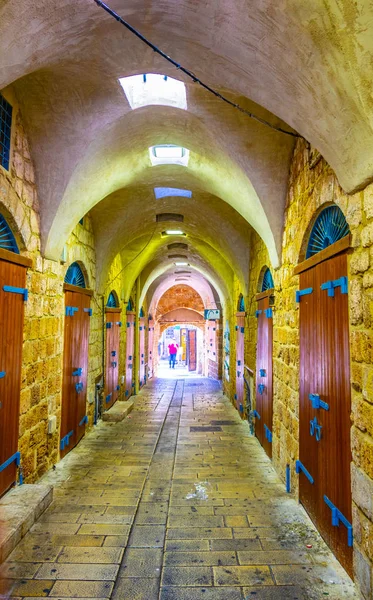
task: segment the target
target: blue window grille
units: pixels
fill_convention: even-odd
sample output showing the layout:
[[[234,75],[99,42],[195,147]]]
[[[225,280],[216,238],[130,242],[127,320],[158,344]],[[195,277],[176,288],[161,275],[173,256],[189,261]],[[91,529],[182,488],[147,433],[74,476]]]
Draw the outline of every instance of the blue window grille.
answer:
[[[140,309],[140,318],[145,317],[145,313],[143,307]]]
[[[133,311],[133,303],[131,298],[130,298],[127,305],[127,309],[125,310],[129,311]]]
[[[0,165],[9,171],[10,157],[11,134],[12,116],[12,106],[6,101],[4,97],[0,93]]]
[[[69,267],[66,273],[64,282],[79,287],[84,288],[86,287],[85,278],[81,268],[77,262],[73,262]]]
[[[326,208],[320,213],[315,222],[311,232],[307,248],[306,259],[311,257],[323,250],[344,237],[350,233],[350,229],[343,213],[338,206],[333,205]]]
[[[83,226],[84,226],[84,216],[83,218],[79,220],[79,224]]]
[[[238,311],[241,312],[245,312],[245,304],[244,299],[242,295],[240,295],[238,306]]]
[[[107,303],[107,307],[112,308],[118,308],[118,304],[116,296],[114,292],[111,292],[109,295]]]
[[[267,291],[268,290],[274,288],[274,283],[272,275],[269,268],[267,268],[264,273],[262,284],[261,292]]]
[[[19,254],[19,250],[14,236],[7,222],[4,217],[0,213],[0,248]]]

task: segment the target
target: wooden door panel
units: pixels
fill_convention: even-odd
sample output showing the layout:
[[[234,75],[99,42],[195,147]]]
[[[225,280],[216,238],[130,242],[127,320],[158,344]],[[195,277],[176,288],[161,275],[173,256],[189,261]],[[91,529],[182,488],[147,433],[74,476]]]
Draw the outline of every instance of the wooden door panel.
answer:
[[[139,368],[139,380],[140,388],[146,383],[145,368],[145,339],[146,321],[145,317],[141,317],[139,321],[139,363],[140,361]]]
[[[339,284],[347,273],[347,255],[340,254],[302,273],[300,277],[300,289],[312,288],[313,293],[301,298],[300,321],[301,347],[300,412],[300,461],[310,465],[311,473],[315,481],[314,485],[305,484],[303,476],[300,480],[300,498],[324,538],[348,572],[352,573],[352,548],[347,545],[347,528],[343,525],[333,526],[330,502],[339,509],[350,524],[352,519],[352,508],[350,470],[351,457],[350,442],[350,421],[351,401],[350,396],[348,295]],[[317,400],[313,407],[308,394],[317,394],[322,402],[326,403],[328,410],[317,408]],[[315,434],[310,436],[310,421],[315,420],[320,433],[318,442]],[[325,288],[329,282],[337,282],[337,286],[330,293]]]
[[[153,355],[154,335],[154,322],[153,320],[149,320],[148,339],[148,368],[149,378],[153,377],[154,373],[154,359]]]
[[[26,271],[25,267],[4,261],[0,261],[0,329],[1,333],[0,348],[0,466],[13,457],[17,453],[18,447],[19,419],[23,336],[24,310],[24,295],[17,293],[4,291],[3,286],[19,289],[24,289],[26,284]],[[17,462],[13,459],[0,473],[0,496],[7,491],[16,480],[17,472]]]
[[[270,298],[268,296],[259,300],[257,317],[258,321],[257,348],[256,396],[256,409],[257,413],[255,425],[256,435],[267,454],[271,459],[272,455],[272,429],[273,415],[272,368],[273,340],[273,325],[272,310],[270,306]]]
[[[119,356],[120,334],[121,323],[119,310],[113,310],[106,312],[106,358],[105,381],[105,410],[109,409],[116,401],[119,395]]]
[[[243,414],[244,388],[244,337],[245,317],[245,313],[237,313],[236,318],[236,395],[235,393],[236,408]],[[240,407],[243,409],[240,411]]]
[[[126,333],[126,388],[125,395],[127,399],[132,395],[133,391],[133,370],[134,348],[135,319],[135,314],[131,312],[127,312]]]
[[[188,330],[188,371],[196,371],[197,367],[197,330]]]

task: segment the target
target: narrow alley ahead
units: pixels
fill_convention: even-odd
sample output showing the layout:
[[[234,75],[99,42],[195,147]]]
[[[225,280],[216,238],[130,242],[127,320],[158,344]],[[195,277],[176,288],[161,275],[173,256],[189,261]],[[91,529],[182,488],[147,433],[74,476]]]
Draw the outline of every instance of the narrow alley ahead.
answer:
[[[56,598],[112,598],[116,600],[218,600],[268,599],[285,600],[358,598],[353,584],[321,539],[301,506],[288,495],[257,440],[250,436],[249,428],[223,395],[217,382],[203,378],[188,379],[160,379],[150,382],[135,399],[135,410],[124,422],[112,424],[102,422],[41,481],[54,485],[54,501],[2,566],[0,574],[5,588],[1,593],[17,598],[46,596]]]

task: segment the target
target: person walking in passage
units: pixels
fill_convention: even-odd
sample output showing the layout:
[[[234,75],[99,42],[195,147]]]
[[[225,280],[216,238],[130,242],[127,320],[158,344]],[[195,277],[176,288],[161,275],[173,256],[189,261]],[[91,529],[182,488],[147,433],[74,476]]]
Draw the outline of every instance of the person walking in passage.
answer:
[[[169,362],[170,368],[175,368],[176,358],[178,348],[178,344],[174,345],[176,344],[173,343],[168,346],[169,354]]]

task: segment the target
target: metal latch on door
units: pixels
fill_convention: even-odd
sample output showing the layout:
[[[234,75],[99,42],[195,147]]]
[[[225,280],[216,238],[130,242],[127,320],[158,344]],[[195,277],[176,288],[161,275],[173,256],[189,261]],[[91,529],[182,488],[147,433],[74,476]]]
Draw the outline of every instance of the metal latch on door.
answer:
[[[329,405],[325,402],[321,400],[319,394],[316,394],[312,393],[314,394],[309,394],[309,400],[311,401],[313,409],[319,409],[321,408],[327,411],[329,410]]]
[[[265,389],[265,385],[263,384],[259,384],[258,386],[258,390],[259,394],[263,395],[261,394],[263,394]]]
[[[343,294],[347,294],[348,292],[348,278],[344,276],[336,280],[330,280],[322,284],[321,287],[322,290],[327,290],[328,292],[328,296],[330,297],[334,297],[335,295],[335,288],[340,287],[341,289],[341,293]]]
[[[75,313],[79,311],[78,307],[66,306],[65,313],[66,316],[71,316],[72,318],[75,314]]]
[[[268,442],[271,443],[272,443],[272,433],[270,429],[264,423],[265,436]]]
[[[83,391],[83,387],[84,387],[82,382],[79,382],[75,384],[75,389],[77,393],[79,393]]]
[[[320,441],[321,439],[321,431],[322,427],[318,422],[317,417],[313,417],[315,418],[310,421],[310,435],[313,436],[315,435],[316,441]]]

